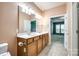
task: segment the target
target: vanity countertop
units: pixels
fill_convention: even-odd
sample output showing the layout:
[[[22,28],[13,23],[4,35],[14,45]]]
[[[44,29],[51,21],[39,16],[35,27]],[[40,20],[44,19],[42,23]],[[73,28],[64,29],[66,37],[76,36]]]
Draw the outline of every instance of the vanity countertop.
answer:
[[[33,32],[29,34],[25,33],[19,33],[18,32],[17,37],[26,39],[30,38],[41,35],[49,32],[43,32],[39,33],[37,32]]]

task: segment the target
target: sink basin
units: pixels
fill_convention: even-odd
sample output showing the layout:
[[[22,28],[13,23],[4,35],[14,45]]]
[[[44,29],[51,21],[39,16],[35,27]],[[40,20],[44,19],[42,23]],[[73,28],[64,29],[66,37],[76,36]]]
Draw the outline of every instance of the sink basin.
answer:
[[[33,32],[32,31],[31,35],[37,35],[41,33]]]
[[[30,33],[19,33],[18,32],[17,37],[25,38],[29,38],[40,35],[45,33],[46,32],[42,33],[36,32],[32,32]]]
[[[23,37],[24,38],[30,36],[28,34],[24,33],[21,33],[17,34],[17,37]]]

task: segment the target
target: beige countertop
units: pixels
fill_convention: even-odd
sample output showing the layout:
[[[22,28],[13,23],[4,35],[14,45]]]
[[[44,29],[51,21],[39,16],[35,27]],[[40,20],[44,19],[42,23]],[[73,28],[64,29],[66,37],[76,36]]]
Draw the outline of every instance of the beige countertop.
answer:
[[[17,37],[26,39],[31,38],[37,36],[48,33],[49,32],[43,32],[39,33],[37,32],[33,32],[29,34],[25,33],[19,33],[18,32]]]

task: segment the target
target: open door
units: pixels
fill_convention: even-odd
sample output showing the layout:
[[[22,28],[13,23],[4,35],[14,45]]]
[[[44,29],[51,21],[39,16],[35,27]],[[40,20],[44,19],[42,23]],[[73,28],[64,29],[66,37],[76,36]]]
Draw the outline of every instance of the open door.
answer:
[[[61,16],[51,17],[51,23],[50,21],[51,25],[50,24],[51,32],[51,40],[53,43],[58,42],[62,43],[64,46],[65,48],[66,46],[66,41],[67,37],[65,40],[66,34],[65,30],[67,26],[65,26],[66,22],[65,20],[66,20],[65,16],[63,15],[59,15]]]

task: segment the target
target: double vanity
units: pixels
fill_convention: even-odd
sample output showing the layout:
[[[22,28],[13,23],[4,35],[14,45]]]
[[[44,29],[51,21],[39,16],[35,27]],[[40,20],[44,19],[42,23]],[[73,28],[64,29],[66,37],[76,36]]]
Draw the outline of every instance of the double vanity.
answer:
[[[30,15],[24,11],[22,10],[24,10],[22,6],[18,6],[18,18],[19,24],[18,22],[19,27],[18,25],[18,31],[19,33],[17,35],[17,55],[20,56],[34,56],[39,55],[39,54],[45,47],[48,43],[49,39],[48,41],[49,36],[48,38],[48,32],[47,32],[42,32],[43,31],[41,30],[42,28],[39,21],[40,20],[42,19],[36,18],[36,15],[34,14],[30,14]],[[37,32],[41,32],[43,33],[39,33]],[[22,33],[25,32],[27,33]]]
[[[49,36],[47,32],[39,33],[34,32],[29,34],[23,33],[21,33],[17,34],[17,55],[20,56],[35,56],[39,55],[39,54],[47,45],[49,41]]]

